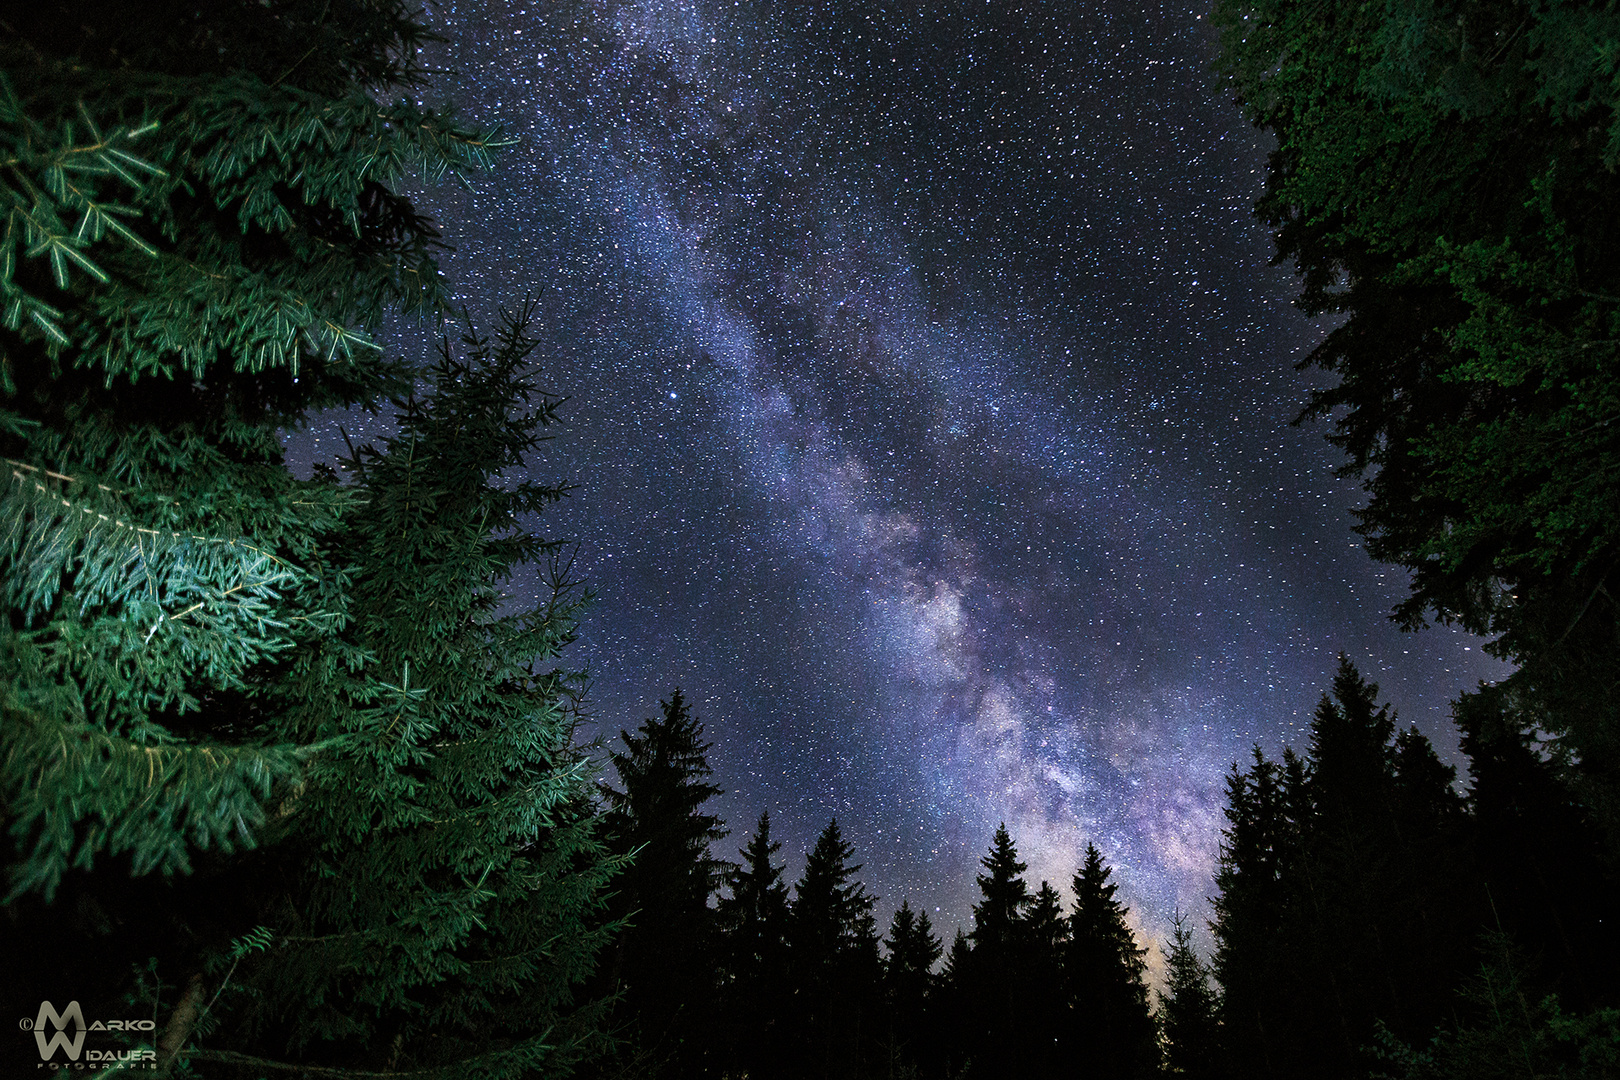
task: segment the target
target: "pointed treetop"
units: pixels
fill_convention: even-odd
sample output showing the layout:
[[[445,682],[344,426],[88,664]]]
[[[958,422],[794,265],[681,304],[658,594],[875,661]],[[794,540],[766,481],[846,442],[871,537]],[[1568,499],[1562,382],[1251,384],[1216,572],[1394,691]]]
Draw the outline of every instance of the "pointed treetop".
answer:
[[[730,864],[711,855],[711,845],[729,834],[718,815],[703,812],[704,804],[723,790],[707,779],[713,774],[705,758],[711,745],[703,740],[703,726],[693,717],[677,687],[669,700],[660,702],[662,716],[644,721],[636,733],[620,731],[626,749],[608,754],[623,790],[603,784],[600,789],[608,804],[607,825],[621,851],[636,853],[622,884],[641,904],[655,894],[663,897],[669,910],[680,908],[695,914],[707,905],[709,895],[721,885]],[[683,894],[681,902],[674,905],[671,889]]]
[[[1119,906],[1113,899],[1118,887],[1117,883],[1110,881],[1111,868],[1107,866],[1095,845],[1088,843],[1082,866],[1073,879],[1073,888],[1076,895],[1076,911],[1098,911]]]
[[[745,858],[743,864],[732,869],[728,876],[730,896],[721,898],[718,907],[719,919],[733,934],[751,938],[782,933],[788,910],[788,888],[783,879],[785,867],[773,864],[772,858],[781,848],[781,843],[770,839],[770,820],[768,812],[763,812],[747,845],[738,852]]]
[[[715,917],[724,934],[726,965],[732,977],[747,987],[781,977],[789,915],[788,886],[783,880],[784,868],[771,861],[782,845],[771,840],[769,813],[762,813],[752,837],[740,852],[745,862],[731,869],[727,879],[730,895],[722,896],[716,906]]]
[[[701,840],[694,834],[689,842],[704,845],[727,835],[718,816],[695,814],[705,801],[722,793],[722,789],[706,780],[713,772],[705,758],[712,745],[703,740],[703,726],[693,717],[678,686],[667,701],[660,701],[661,717],[645,720],[636,733],[619,732],[626,749],[608,754],[625,791],[603,788],[615,818],[635,817],[639,832],[654,832],[688,816],[703,824]]]
[[[1003,822],[993,837],[989,853],[980,862],[987,872],[976,877],[983,898],[973,909],[975,926],[970,936],[976,946],[992,943],[1003,945],[1011,942],[1015,927],[1030,899],[1027,885],[1020,875],[1027,869],[1027,864],[1018,859],[1016,848]]]
[[[1043,880],[1030,903],[1024,919],[1026,935],[1039,954],[1050,955],[1060,949],[1068,934],[1068,926],[1062,910],[1062,900],[1056,889],[1047,881]]]
[[[1309,757],[1316,768],[1336,768],[1340,756],[1349,756],[1356,766],[1365,768],[1381,765],[1385,752],[1395,733],[1394,717],[1389,706],[1377,704],[1378,686],[1365,680],[1346,654],[1341,653],[1331,695],[1324,693],[1314,714],[1311,726]]]
[[[958,979],[971,965],[972,949],[967,935],[963,929],[958,927],[947,955],[943,975],[948,981]]]
[[[894,914],[886,944],[888,953],[886,971],[890,979],[926,977],[943,953],[942,943],[933,933],[930,919],[926,911],[912,909],[906,900]]]
[[[854,876],[861,868],[860,864],[850,864],[854,848],[842,837],[835,817],[825,827],[808,857],[801,878],[796,884],[792,915],[802,941],[819,943],[827,956],[836,952],[840,943],[858,934],[863,917],[869,919],[874,900]]]
[[[756,828],[748,843],[739,853],[745,860],[741,873],[749,875],[769,885],[778,882],[783,874],[785,868],[772,865],[772,858],[782,847],[781,842],[772,840],[770,836],[770,820],[768,811],[763,811],[757,823]]]
[[[1377,705],[1378,685],[1366,682],[1346,655],[1341,654],[1331,697],[1323,695],[1312,721],[1307,774],[1314,811],[1324,814],[1340,828],[1363,826],[1390,812],[1393,796],[1395,761],[1395,718],[1389,705]]]
[[[1138,978],[1145,967],[1145,949],[1137,947],[1126,919],[1130,909],[1115,898],[1119,883],[1110,880],[1111,872],[1095,845],[1088,844],[1084,862],[1072,882],[1076,900],[1070,916],[1071,945],[1082,950],[1099,950],[1120,963]]]
[[[1210,984],[1209,969],[1199,958],[1192,944],[1192,934],[1186,924],[1186,913],[1176,908],[1170,947],[1165,954],[1167,964],[1166,987],[1159,995],[1159,1009],[1165,1040],[1165,1063],[1173,1075],[1208,1076],[1217,1051],[1216,996]]]

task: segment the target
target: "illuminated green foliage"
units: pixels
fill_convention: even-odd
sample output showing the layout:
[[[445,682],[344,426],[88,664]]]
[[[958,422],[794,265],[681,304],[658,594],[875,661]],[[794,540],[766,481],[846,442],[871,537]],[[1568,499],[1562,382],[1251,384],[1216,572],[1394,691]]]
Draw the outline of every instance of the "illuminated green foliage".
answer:
[[[0,784],[21,858],[11,866],[11,893],[53,893],[67,868],[90,869],[109,854],[128,858],[133,873],[188,871],[198,850],[251,847],[276,784],[293,780],[321,744],[270,736],[253,673],[307,638],[330,633],[342,618],[319,553],[321,540],[354,504],[353,491],[297,481],[283,465],[279,433],[314,409],[372,404],[406,389],[408,374],[369,338],[388,310],[433,315],[443,308],[431,226],[395,188],[405,177],[459,175],[484,166],[493,140],[414,100],[423,31],[402,3],[156,3],[134,20],[122,4],[44,2],[11,12],[0,45],[0,452],[7,482],[0,494],[0,591],[9,617],[0,628]]]

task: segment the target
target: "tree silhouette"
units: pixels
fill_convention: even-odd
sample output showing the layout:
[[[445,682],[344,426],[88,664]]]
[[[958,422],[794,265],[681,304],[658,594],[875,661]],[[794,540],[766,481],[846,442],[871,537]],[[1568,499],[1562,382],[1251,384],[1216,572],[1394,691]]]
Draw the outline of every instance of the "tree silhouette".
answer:
[[[710,778],[702,730],[678,688],[661,705],[661,716],[644,722],[636,733],[620,731],[624,749],[609,754],[623,791],[604,786],[607,828],[617,851],[629,857],[614,911],[630,921],[617,946],[612,969],[624,986],[624,1010],[639,1031],[643,1050],[682,1072],[701,1075],[708,1067],[718,974],[713,959],[716,940],[715,914],[708,902],[724,878],[727,865],[711,855],[710,844],[728,835],[718,815],[703,813],[703,804],[721,792]]]
[[[850,862],[854,852],[833,818],[819,836],[796,886],[789,921],[789,958],[793,992],[798,995],[797,1069],[807,1076],[830,1078],[859,1075],[873,1057],[882,1034],[880,1017],[882,967],[872,909],[876,901],[854,877],[860,866]]]
[[[1074,1045],[1082,1047],[1100,1074],[1124,1078],[1153,1075],[1159,1067],[1155,1026],[1144,981],[1146,949],[1138,947],[1126,920],[1128,909],[1115,898],[1118,887],[1096,846],[1088,844],[1083,864],[1073,879],[1074,903],[1069,919],[1069,938],[1065,965],[1073,1017]]]
[[[1159,1010],[1165,1045],[1165,1068],[1170,1075],[1187,1077],[1191,1080],[1209,1080],[1220,1075],[1216,995],[1210,984],[1210,971],[1195,953],[1184,913],[1178,909],[1174,914],[1172,938],[1166,957],[1167,967],[1166,986],[1159,998]]]
[[[927,911],[914,911],[906,900],[894,914],[886,941],[887,954],[883,973],[889,1023],[887,1041],[890,1058],[897,1063],[932,1065],[934,1036],[927,1022],[936,979],[933,968],[943,954],[942,942],[934,935]]]
[[[763,812],[746,847],[740,851],[744,862],[728,876],[729,894],[718,902],[716,914],[722,936],[724,976],[721,1010],[725,1029],[730,1032],[726,1061],[749,1075],[768,1076],[781,1070],[787,1026],[783,1019],[789,1009],[788,964],[789,903],[783,868],[771,861],[782,845],[771,839],[769,812]]]

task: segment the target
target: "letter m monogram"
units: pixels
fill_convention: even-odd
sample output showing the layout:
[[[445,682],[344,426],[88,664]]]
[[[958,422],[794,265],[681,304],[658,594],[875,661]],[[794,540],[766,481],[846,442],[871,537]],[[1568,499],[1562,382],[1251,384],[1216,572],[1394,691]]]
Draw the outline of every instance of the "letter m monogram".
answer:
[[[86,1026],[80,1004],[76,1000],[70,1002],[60,1016],[49,1001],[42,1002],[34,1027],[34,1032],[42,1060],[50,1060],[59,1045],[66,1049],[68,1058],[77,1061],[85,1039]],[[48,1041],[44,1028],[48,1021],[55,1030]],[[70,1039],[68,1028],[70,1022],[74,1023],[75,1029]]]

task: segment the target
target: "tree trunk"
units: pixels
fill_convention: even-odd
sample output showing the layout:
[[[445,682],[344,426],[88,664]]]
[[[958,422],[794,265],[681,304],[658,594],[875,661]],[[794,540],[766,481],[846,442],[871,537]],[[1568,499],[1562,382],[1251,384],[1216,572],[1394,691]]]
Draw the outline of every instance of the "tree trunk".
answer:
[[[185,989],[157,1043],[159,1078],[168,1076],[174,1061],[189,1040],[193,1029],[200,1018],[205,990],[202,975],[194,972],[189,979]]]

